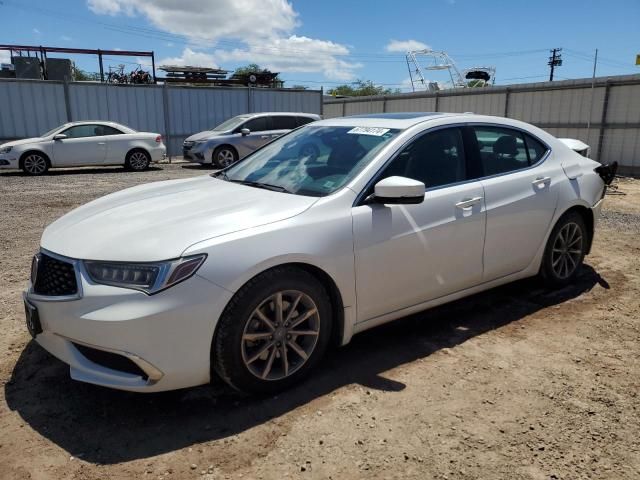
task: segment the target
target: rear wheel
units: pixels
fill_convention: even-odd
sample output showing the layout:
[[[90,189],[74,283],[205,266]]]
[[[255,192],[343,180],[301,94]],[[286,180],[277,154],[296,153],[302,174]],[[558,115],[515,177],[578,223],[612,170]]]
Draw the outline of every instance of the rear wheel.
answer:
[[[212,350],[212,362],[217,373],[233,387],[244,392],[259,393],[273,393],[286,388],[303,379],[325,354],[330,338],[332,322],[330,300],[325,288],[315,277],[303,270],[292,267],[278,267],[257,276],[238,291],[221,317]]]
[[[576,276],[583,262],[588,242],[588,234],[583,217],[578,212],[569,212],[561,217],[552,231],[547,243],[541,267],[540,274],[545,283],[552,287],[559,287],[570,283]]]
[[[49,168],[49,163],[47,158],[43,154],[36,152],[29,152],[21,161],[21,169],[27,174],[33,176],[37,176],[45,174]]]
[[[214,166],[221,169],[230,166],[238,160],[238,155],[234,148],[229,146],[220,146],[214,150],[212,157],[212,162]]]
[[[125,165],[126,168],[133,171],[143,171],[147,169],[151,163],[151,159],[148,153],[142,150],[133,150],[127,154]]]

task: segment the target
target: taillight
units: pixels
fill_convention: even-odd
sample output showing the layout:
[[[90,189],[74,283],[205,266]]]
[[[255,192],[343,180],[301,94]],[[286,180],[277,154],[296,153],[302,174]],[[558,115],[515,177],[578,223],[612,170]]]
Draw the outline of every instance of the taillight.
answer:
[[[162,135],[158,135],[155,140],[157,144],[158,143],[162,143],[163,139]]]

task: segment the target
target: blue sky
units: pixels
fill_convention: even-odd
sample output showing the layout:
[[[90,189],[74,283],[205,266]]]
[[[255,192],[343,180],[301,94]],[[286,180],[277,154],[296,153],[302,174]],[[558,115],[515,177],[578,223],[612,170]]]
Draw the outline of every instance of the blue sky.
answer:
[[[598,76],[640,73],[640,67],[634,65],[635,55],[640,53],[640,0],[527,1],[469,0],[324,1],[246,0],[111,0],[0,0],[1,43],[132,50],[155,50],[158,64],[175,63],[208,66],[213,64],[228,69],[254,62],[281,72],[288,85],[298,84],[327,89],[362,77],[380,84],[407,89],[408,74],[403,51],[408,47],[426,46],[448,52],[460,69],[478,65],[496,66],[498,84],[543,81],[548,75],[547,58],[551,47],[563,47],[563,66],[556,71],[556,79],[591,77],[593,51],[598,47],[600,58]],[[97,61],[91,57],[78,56],[73,58],[82,69],[97,71]],[[135,58],[108,58],[104,63],[114,65],[124,61],[132,69],[139,60]],[[433,80],[443,80],[436,74],[431,74]]]

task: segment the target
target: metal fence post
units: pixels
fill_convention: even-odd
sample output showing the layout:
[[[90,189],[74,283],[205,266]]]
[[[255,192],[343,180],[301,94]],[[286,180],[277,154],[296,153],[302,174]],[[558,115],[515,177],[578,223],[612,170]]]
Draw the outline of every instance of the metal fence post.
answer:
[[[504,113],[504,117],[508,118],[509,104],[510,95],[510,91],[509,87],[506,87],[505,94],[505,102]]]
[[[383,96],[383,106],[382,110],[384,114],[385,113],[387,112],[387,97],[385,96]]]
[[[170,164],[172,161],[172,156],[171,149],[172,151],[171,141],[170,118],[169,104],[168,91],[168,83],[164,82],[162,89],[163,103],[164,124],[165,130],[165,137],[167,140],[168,146],[167,150],[169,162]]]
[[[343,118],[346,114],[346,102],[347,104],[346,100],[342,102],[342,116]]]
[[[73,121],[72,116],[72,112],[70,103],[69,80],[69,79],[66,75],[64,78],[63,86],[65,105],[66,110],[67,122],[69,122]]]
[[[247,91],[247,105],[248,113],[253,113],[253,94],[252,90],[251,85],[249,85]]]
[[[320,115],[323,116],[324,114],[324,95],[323,86],[321,86],[320,91]]]
[[[598,162],[602,163],[602,156],[603,146],[606,128],[608,109],[609,98],[611,86],[609,78],[605,83],[605,91],[604,96],[602,113],[600,126],[599,130],[599,134],[598,147],[596,159]]]
[[[439,94],[436,90],[435,95],[435,112],[439,112]]]

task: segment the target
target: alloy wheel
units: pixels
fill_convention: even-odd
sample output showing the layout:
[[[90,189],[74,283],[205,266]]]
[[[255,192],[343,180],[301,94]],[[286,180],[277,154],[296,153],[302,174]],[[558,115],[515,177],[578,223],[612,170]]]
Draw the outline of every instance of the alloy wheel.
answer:
[[[129,164],[132,169],[137,170],[143,170],[147,167],[148,163],[148,159],[146,155],[142,152],[135,152],[131,154],[129,160]]]
[[[217,157],[219,165],[223,167],[227,167],[231,165],[234,161],[235,159],[234,155],[232,151],[227,149],[223,149],[218,152]]]
[[[248,320],[242,336],[242,358],[245,366],[253,375],[263,380],[281,380],[293,374],[301,368],[311,356],[317,344],[321,327],[318,307],[309,295],[296,290],[284,290],[269,296],[253,311]]]
[[[573,222],[569,222],[560,229],[557,234],[552,247],[551,260],[551,264],[554,274],[560,279],[565,279],[571,276],[578,266],[582,257],[583,241],[582,231],[579,225]]]
[[[36,154],[30,154],[25,158],[23,163],[24,169],[27,173],[35,175],[41,174],[45,172],[47,168],[47,163],[45,158],[40,155]]]

